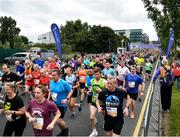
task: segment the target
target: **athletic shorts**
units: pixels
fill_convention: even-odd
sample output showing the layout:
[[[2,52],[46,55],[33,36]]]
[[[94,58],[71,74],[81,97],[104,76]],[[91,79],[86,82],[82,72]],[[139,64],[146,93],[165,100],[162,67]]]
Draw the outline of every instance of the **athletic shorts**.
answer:
[[[60,112],[61,113],[60,118],[64,118],[65,112],[66,114],[67,107],[57,106]]]
[[[87,103],[91,103],[92,101],[92,94],[91,92],[88,96],[87,94]]]
[[[85,83],[80,83],[80,89],[84,89],[85,87]]]
[[[129,95],[131,99],[132,99],[136,101],[138,96],[138,93],[131,93],[127,92],[127,95]]]
[[[91,101],[91,105],[97,108],[96,103],[92,102]]]
[[[123,81],[122,81],[118,79],[117,80],[117,85],[119,86],[123,86]]]
[[[152,72],[149,70],[144,71],[149,74]]]
[[[108,119],[107,117],[104,121],[104,130],[108,132],[112,130],[113,132],[114,133],[118,135],[120,135],[123,125],[123,124],[122,120],[112,119]]]
[[[76,98],[78,95],[78,91],[76,87],[74,90],[73,88],[73,95],[72,93],[71,97]]]

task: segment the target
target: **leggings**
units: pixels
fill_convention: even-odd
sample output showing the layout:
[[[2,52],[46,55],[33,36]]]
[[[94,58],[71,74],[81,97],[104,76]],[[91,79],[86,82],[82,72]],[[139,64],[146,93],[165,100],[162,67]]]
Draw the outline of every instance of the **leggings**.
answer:
[[[21,121],[23,120],[19,121],[12,121],[14,122],[7,121],[4,131],[3,136],[12,136],[13,132],[15,132],[14,136],[22,136],[23,134],[24,129],[26,126],[26,121]]]

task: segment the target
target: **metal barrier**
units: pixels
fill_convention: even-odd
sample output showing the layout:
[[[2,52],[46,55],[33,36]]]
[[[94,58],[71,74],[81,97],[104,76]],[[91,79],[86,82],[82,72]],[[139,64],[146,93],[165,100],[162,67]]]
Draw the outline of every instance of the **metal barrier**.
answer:
[[[151,86],[151,91],[149,96],[147,105],[144,117],[144,124],[142,128],[143,128],[142,130],[143,136],[149,136],[148,132],[150,127],[151,127],[151,131],[152,129],[158,134],[156,135],[160,136],[160,93],[158,89],[158,92],[155,87],[155,86],[154,82],[152,88]],[[156,106],[157,107],[158,105],[158,110],[156,110],[156,113],[155,111],[154,113],[152,108]],[[159,94],[158,97],[159,95],[158,99],[155,95],[154,97],[155,92],[157,94]],[[156,125],[152,123],[152,121],[156,123]]]

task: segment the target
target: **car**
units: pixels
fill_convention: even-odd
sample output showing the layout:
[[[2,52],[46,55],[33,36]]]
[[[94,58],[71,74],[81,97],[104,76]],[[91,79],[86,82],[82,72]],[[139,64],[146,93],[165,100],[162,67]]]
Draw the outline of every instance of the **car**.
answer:
[[[31,53],[27,52],[20,52],[16,53],[12,55],[9,57],[4,58],[4,61],[2,62],[7,63],[10,65],[14,65],[15,63],[15,61],[20,61],[20,63],[24,63],[24,61],[29,59],[30,61],[32,58]]]

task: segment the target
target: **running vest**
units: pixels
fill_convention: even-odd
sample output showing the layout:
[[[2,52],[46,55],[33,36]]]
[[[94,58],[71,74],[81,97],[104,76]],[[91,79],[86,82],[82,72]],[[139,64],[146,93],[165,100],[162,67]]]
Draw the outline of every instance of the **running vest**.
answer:
[[[101,78],[99,78],[101,79],[97,82],[95,78],[93,78],[91,82],[92,88],[92,94],[93,92],[92,100],[93,104],[94,102],[95,104],[99,94],[97,91],[98,90],[103,90],[105,88],[106,80]]]
[[[82,70],[81,68],[79,71],[79,82],[82,83],[86,83],[86,78],[87,74],[85,69]]]
[[[28,75],[32,75],[32,66],[31,66],[25,70],[25,74]]]

